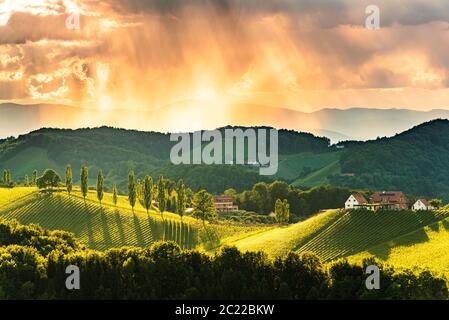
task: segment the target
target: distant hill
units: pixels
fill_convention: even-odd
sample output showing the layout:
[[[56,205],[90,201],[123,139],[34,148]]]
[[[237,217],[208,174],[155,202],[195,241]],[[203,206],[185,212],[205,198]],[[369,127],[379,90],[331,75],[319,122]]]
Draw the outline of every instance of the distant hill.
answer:
[[[175,142],[171,142],[169,134],[153,132],[144,132],[106,127],[101,128],[72,130],[66,129],[42,129],[11,139],[0,141],[0,169],[7,168],[11,170],[14,179],[21,181],[25,175],[31,176],[32,171],[36,168],[40,173],[47,168],[54,168],[63,176],[66,164],[71,164],[74,170],[74,178],[77,182],[79,169],[83,165],[89,165],[91,184],[95,181],[98,170],[102,169],[106,177],[106,187],[110,188],[116,182],[122,192],[126,192],[128,170],[134,170],[140,179],[146,174],[151,174],[155,179],[161,174],[168,178],[175,179],[183,178],[187,185],[195,190],[200,187],[206,187],[210,192],[219,193],[228,188],[234,188],[239,191],[250,188],[259,181],[269,181],[277,177],[268,177],[260,176],[258,168],[249,166],[211,165],[173,165],[169,159],[170,151]],[[311,155],[329,152],[329,140],[325,138],[319,138],[307,133],[301,133],[284,130],[279,130],[279,152],[281,156],[305,152]],[[288,173],[285,178],[290,174],[294,177],[296,173]]]
[[[408,194],[432,198],[437,197],[449,202],[449,120],[432,120],[389,138],[381,138],[364,142],[343,142],[340,149],[330,145],[328,139],[317,137],[311,134],[285,130],[279,130],[279,170],[276,176],[261,176],[257,167],[249,166],[214,165],[174,165],[170,162],[169,153],[175,142],[169,141],[169,133],[144,132],[106,127],[74,130],[60,129],[41,129],[19,137],[0,141],[0,170],[7,168],[11,169],[14,179],[21,181],[25,174],[30,175],[35,168],[40,172],[47,168],[54,168],[63,176],[65,166],[70,163],[74,169],[74,177],[77,182],[79,168],[86,163],[90,168],[90,180],[93,185],[100,167],[106,175],[106,187],[110,188],[115,182],[122,192],[126,192],[128,170],[134,170],[140,179],[145,174],[149,174],[156,178],[161,175],[174,180],[181,178],[194,190],[203,187],[214,193],[220,193],[229,188],[233,188],[239,191],[248,190],[256,183],[262,181],[268,182],[278,179],[282,179],[302,189],[327,184],[355,189],[401,190]]]
[[[423,122],[439,118],[449,119],[449,110],[433,110],[425,112],[403,109],[374,109],[354,108],[342,110],[338,109],[325,109],[309,113],[297,111],[285,108],[250,104],[215,104],[202,101],[190,100],[184,100],[151,110],[139,110],[117,109],[107,110],[79,108],[72,106],[47,104],[23,105],[8,103],[0,105],[0,138],[22,134],[44,127],[69,128],[74,129],[85,127],[98,127],[103,125],[147,131],[174,132],[204,129],[212,129],[230,124],[241,126],[269,126],[313,133],[318,136],[326,136],[334,143],[345,140],[366,140],[386,136],[390,136],[408,129]]]
[[[348,143],[340,159],[341,172],[346,173],[351,173],[351,175],[335,175],[329,180],[333,184],[358,188],[368,188],[382,190],[401,190],[418,196],[439,197],[449,201],[449,120],[434,120],[420,125],[390,138],[383,138],[361,143]]]

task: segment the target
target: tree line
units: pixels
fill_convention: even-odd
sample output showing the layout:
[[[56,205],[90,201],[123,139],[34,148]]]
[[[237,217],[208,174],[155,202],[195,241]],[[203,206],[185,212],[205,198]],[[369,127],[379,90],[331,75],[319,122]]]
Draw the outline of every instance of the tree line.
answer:
[[[0,220],[0,299],[441,299],[446,300],[449,296],[446,280],[428,271],[397,270],[374,259],[367,259],[361,264],[353,264],[343,259],[324,266],[315,254],[307,253],[299,254],[292,252],[283,257],[270,259],[262,252],[241,252],[234,247],[227,247],[212,256],[195,250],[183,250],[174,242],[158,242],[147,248],[123,247],[102,252],[85,249],[71,234],[61,231],[46,231],[35,225],[24,226],[14,221]],[[364,284],[367,276],[365,272],[367,265],[377,265],[380,270],[380,290],[368,290]],[[68,276],[65,271],[70,264],[80,268],[80,290],[67,290],[65,283]]]
[[[232,197],[241,210],[266,215],[273,213],[275,218],[278,223],[294,222],[307,217],[323,209],[343,207],[346,200],[350,194],[350,189],[329,186],[317,187],[307,190],[302,190],[283,181],[275,181],[270,183],[264,182],[258,182],[250,189],[239,193],[233,188],[228,189],[223,193]],[[127,192],[129,204],[134,212],[136,203],[140,203],[148,211],[153,208],[159,212],[163,219],[163,211],[176,212],[182,219],[185,214],[187,208],[193,208],[195,216],[205,220],[215,219],[216,213],[213,209],[213,197],[204,188],[200,188],[196,193],[185,185],[183,179],[176,181],[164,178],[161,174],[155,182],[151,175],[144,176],[142,180],[136,179],[134,171],[130,171],[128,175]],[[26,185],[36,185],[40,188],[50,188],[59,186],[62,180],[54,170],[48,168],[42,176],[37,177],[37,171],[33,172],[32,182]],[[82,165],[79,180],[81,193],[85,199],[89,190],[89,169]],[[97,177],[96,186],[97,198],[101,205],[104,196],[105,186],[105,178],[100,168]],[[73,191],[73,178],[72,167],[67,165],[65,175],[65,185],[69,194]],[[110,190],[115,206],[118,200],[118,186],[114,183]],[[278,200],[282,202],[283,209],[276,204]]]
[[[146,175],[142,180],[136,180],[135,173],[131,170],[128,174],[127,198],[133,212],[137,203],[139,203],[143,206],[147,213],[153,209],[159,212],[160,216],[164,221],[164,212],[168,211],[176,213],[179,215],[182,221],[188,207],[193,207],[192,215],[200,219],[204,222],[207,220],[212,220],[216,218],[216,210],[214,205],[213,196],[203,189],[194,194],[191,189],[186,187],[182,179],[174,182],[160,175],[157,181],[153,182],[152,176]],[[26,176],[24,180],[24,186],[36,186],[41,189],[46,189],[51,190],[58,187],[64,186],[69,196],[73,193],[73,171],[71,165],[67,165],[65,171],[65,181],[62,185],[62,180],[58,173],[52,169],[45,170],[42,176],[37,176],[37,170],[33,172],[31,184]],[[87,166],[82,166],[80,170],[80,184],[79,186],[81,194],[85,201],[90,189],[89,184],[89,170]],[[101,206],[104,197],[105,187],[105,178],[102,170],[99,170],[96,181],[95,194]],[[117,206],[119,199],[118,187],[114,183],[111,191],[113,204]],[[4,170],[4,185],[13,186],[10,179],[11,175],[9,170]]]
[[[227,189],[224,193],[234,198],[237,205],[241,209],[262,214],[276,213],[280,211],[277,202],[279,200],[289,207],[289,216],[294,219],[304,218],[323,209],[338,208],[344,207],[344,203],[350,194],[350,189],[328,186],[317,187],[307,190],[301,190],[300,188],[294,187],[283,181],[275,181],[271,183],[261,182],[257,183],[249,190],[239,193],[234,189]]]

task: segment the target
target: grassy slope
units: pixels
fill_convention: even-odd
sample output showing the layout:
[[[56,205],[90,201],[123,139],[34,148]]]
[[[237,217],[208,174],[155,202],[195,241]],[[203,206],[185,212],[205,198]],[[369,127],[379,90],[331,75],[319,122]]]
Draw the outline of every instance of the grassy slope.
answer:
[[[311,251],[316,253],[323,261],[329,261],[342,257],[353,255],[368,249],[372,252],[374,246],[407,234],[411,232],[418,232],[403,238],[415,244],[415,237],[422,237],[422,232],[416,231],[426,226],[436,229],[439,225],[439,234],[432,231],[427,232],[427,236],[435,242],[427,244],[435,249],[429,251],[425,245],[418,242],[417,248],[407,248],[407,255],[415,249],[421,249],[426,250],[426,254],[430,256],[441,257],[430,263],[436,266],[444,264],[444,260],[449,254],[438,253],[449,240],[449,220],[445,220],[447,211],[431,212],[415,212],[407,211],[379,212],[375,213],[359,211],[347,212],[343,210],[329,210],[302,222],[284,227],[267,230],[258,230],[246,235],[231,236],[222,240],[223,243],[234,245],[243,250],[262,250],[271,256],[280,256],[291,250],[295,250],[299,252]],[[391,246],[390,251],[401,253],[405,248],[397,248],[401,243],[397,239]],[[416,253],[405,259],[404,263],[410,265],[414,260],[419,261],[420,253]],[[386,249],[382,247],[377,249],[380,253]]]
[[[341,168],[338,160],[335,161],[320,169],[311,173],[304,178],[295,180],[292,184],[294,186],[302,186],[311,187],[325,184],[329,183],[327,177],[332,174],[341,173]]]
[[[28,175],[31,181],[32,172],[36,169],[40,173],[47,168],[53,168],[61,174],[64,172],[65,168],[59,165],[55,162],[49,159],[48,155],[46,150],[41,148],[35,147],[30,147],[13,156],[1,165],[5,168],[15,168],[12,170],[13,176],[18,178],[21,182],[25,175]]]
[[[329,261],[337,258],[351,255],[365,250],[373,246],[411,232],[442,219],[445,213],[425,211],[421,212],[403,211],[379,211],[375,213],[367,211],[349,211],[329,228],[300,248],[299,252],[308,251],[313,251],[319,255],[324,261]]]
[[[260,230],[248,235],[245,237],[238,237],[232,236],[224,239],[223,243],[234,245],[242,250],[249,251],[260,250],[264,251],[271,256],[278,256],[286,254],[291,250],[295,250],[325,229],[342,216],[343,210],[329,210],[324,213],[319,214],[302,222],[283,227],[273,228],[267,231]]]
[[[374,256],[394,266],[403,267],[426,268],[436,272],[443,273],[449,276],[449,218],[442,220],[386,242],[372,247],[356,255],[349,257],[349,261],[360,261],[368,257]]]
[[[27,196],[36,191],[36,188],[30,187],[28,188],[15,188],[11,189],[7,188],[0,188],[0,210],[2,210],[2,207],[7,205],[17,200]]]
[[[308,152],[306,153],[302,153],[290,155],[284,155],[280,157],[279,162],[279,169],[277,175],[278,177],[287,179],[292,180],[297,179],[299,175],[305,167],[311,167],[314,172],[328,166],[333,163],[338,162],[341,152],[334,152],[318,153],[316,154]]]

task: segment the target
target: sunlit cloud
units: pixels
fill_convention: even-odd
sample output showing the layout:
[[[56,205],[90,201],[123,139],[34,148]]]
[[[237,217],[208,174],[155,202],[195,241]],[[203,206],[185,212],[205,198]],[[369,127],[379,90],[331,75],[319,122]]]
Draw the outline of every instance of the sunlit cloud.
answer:
[[[105,110],[114,109],[152,110],[176,104],[178,109],[192,110],[191,103],[207,102],[217,108],[217,116],[226,111],[225,105],[243,103],[275,106],[307,111],[330,107],[396,107],[422,109],[449,107],[447,96],[449,84],[449,6],[448,2],[410,0],[406,8],[398,1],[380,1],[382,29],[375,31],[364,28],[365,7],[370,1],[310,1],[306,0],[258,1],[225,0],[221,1],[193,0],[152,1],[130,0],[97,1],[93,0],[0,0],[0,101],[55,102]],[[66,29],[65,21],[70,14],[80,14],[80,30]],[[178,121],[173,114],[171,122]]]

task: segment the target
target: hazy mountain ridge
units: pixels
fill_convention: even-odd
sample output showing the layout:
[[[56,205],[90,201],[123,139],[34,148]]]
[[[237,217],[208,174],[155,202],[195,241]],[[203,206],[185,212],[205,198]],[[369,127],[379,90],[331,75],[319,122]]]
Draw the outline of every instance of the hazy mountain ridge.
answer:
[[[449,119],[449,110],[439,109],[428,111],[419,111],[403,109],[366,109],[362,108],[338,109],[324,109],[309,113],[284,108],[246,104],[233,104],[225,105],[215,104],[199,101],[181,101],[153,110],[134,110],[116,109],[110,110],[86,109],[63,105],[40,104],[34,105],[0,104],[0,138],[22,134],[44,127],[70,128],[75,129],[83,127],[95,127],[106,125],[115,127],[130,128],[142,131],[176,132],[203,129],[212,129],[232,124],[238,126],[268,126],[312,133],[316,135],[329,137],[333,143],[344,140],[367,140],[379,137],[390,136],[409,129],[418,124],[438,118]]]

